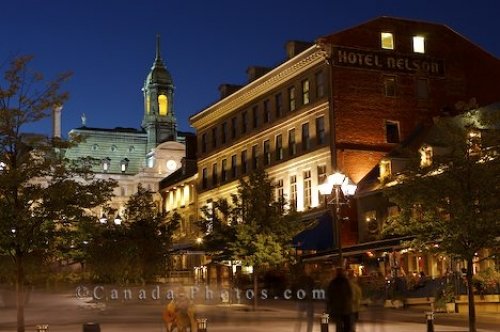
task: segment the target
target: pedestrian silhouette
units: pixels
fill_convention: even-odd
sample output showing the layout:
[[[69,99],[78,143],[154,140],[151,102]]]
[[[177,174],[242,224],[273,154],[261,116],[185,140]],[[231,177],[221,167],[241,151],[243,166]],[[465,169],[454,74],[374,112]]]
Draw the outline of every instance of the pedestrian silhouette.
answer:
[[[349,281],[345,275],[344,269],[340,267],[337,267],[335,276],[331,281],[328,286],[326,297],[327,301],[327,311],[335,323],[337,332],[352,332],[352,324],[353,292]]]
[[[361,307],[362,291],[360,287],[356,276],[353,270],[349,270],[348,273],[349,280],[352,292],[352,310],[351,331],[356,332],[356,324],[359,319],[359,312]]]
[[[295,289],[295,293],[297,297],[298,319],[295,328],[295,332],[301,332],[302,324],[303,321],[306,320],[306,332],[312,332],[314,321],[314,307],[313,298],[314,280],[311,275],[311,268],[308,264],[304,265],[300,264],[299,267],[299,276],[296,283]]]

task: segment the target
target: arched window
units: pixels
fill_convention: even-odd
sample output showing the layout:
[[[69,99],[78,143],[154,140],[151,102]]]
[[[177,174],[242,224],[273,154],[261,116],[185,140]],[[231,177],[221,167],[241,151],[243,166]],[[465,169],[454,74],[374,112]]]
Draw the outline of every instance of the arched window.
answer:
[[[164,116],[167,115],[168,111],[168,101],[167,96],[163,95],[159,95],[158,98],[159,110],[159,114],[160,116]]]

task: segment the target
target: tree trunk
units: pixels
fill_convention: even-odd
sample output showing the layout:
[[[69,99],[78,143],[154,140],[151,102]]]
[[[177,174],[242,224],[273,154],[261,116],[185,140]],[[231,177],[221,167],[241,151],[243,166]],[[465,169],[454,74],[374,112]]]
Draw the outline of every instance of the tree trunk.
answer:
[[[23,258],[22,254],[16,254],[15,263],[16,261],[16,298],[17,320],[17,332],[25,332],[24,307],[25,302],[24,289],[24,273]]]
[[[253,308],[254,312],[257,308],[258,304],[258,271],[256,266],[254,266],[253,269],[253,290],[254,294],[253,301]]]
[[[476,316],[474,296],[473,286],[472,282],[473,272],[473,258],[467,258],[467,267],[466,278],[467,282],[468,304],[469,327],[469,332],[476,332]]]

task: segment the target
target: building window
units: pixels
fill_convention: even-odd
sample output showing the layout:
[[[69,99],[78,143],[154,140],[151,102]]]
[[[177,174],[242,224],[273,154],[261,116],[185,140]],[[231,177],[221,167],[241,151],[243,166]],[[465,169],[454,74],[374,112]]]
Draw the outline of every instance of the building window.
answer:
[[[389,143],[399,143],[400,141],[399,127],[399,123],[398,122],[390,121],[386,121],[385,125],[386,137],[386,142]]]
[[[258,127],[258,106],[254,106],[252,109],[253,129],[254,127],[254,129]]]
[[[302,83],[302,101],[303,105],[305,105],[309,104],[310,100],[310,93],[309,95],[310,89],[310,85],[309,80],[303,80]]]
[[[394,49],[394,41],[393,34],[389,32],[382,32],[381,35],[381,47],[384,49]]]
[[[201,137],[201,152],[204,153],[207,151],[207,137],[206,133],[203,133]]]
[[[302,126],[302,151],[306,151],[310,149],[310,138],[309,127],[309,123],[304,123]]]
[[[247,152],[246,150],[241,152],[241,164],[242,174],[243,174],[247,173],[248,169],[247,164],[248,164],[247,159]]]
[[[233,117],[231,120],[231,138],[234,139],[236,138],[237,128],[237,121],[236,117]]]
[[[290,177],[290,208],[294,210],[297,210],[297,180],[296,175],[294,175]]]
[[[263,111],[263,118],[264,123],[268,123],[271,121],[271,117],[270,102],[269,100],[265,100],[263,106],[264,104]]]
[[[422,78],[418,78],[416,82],[417,86],[416,87],[416,92],[417,98],[422,99],[428,99],[429,97],[429,83],[428,79]]]
[[[237,177],[237,157],[236,155],[232,155],[231,160],[231,174],[233,179]]]
[[[276,185],[276,197],[277,201],[284,201],[284,186],[283,179],[278,179]]]
[[[212,128],[212,147],[215,148],[216,148],[217,144],[217,127],[213,127],[215,128]]]
[[[288,154],[289,156],[293,156],[296,155],[296,143],[295,130],[294,128],[288,131]]]
[[[116,145],[112,145],[110,149],[111,151],[112,152],[116,152],[118,149]]]
[[[109,158],[104,158],[102,161],[102,166],[103,172],[107,173],[109,171],[111,164],[110,166],[111,159]]]
[[[290,87],[288,90],[288,97],[289,111],[293,111],[296,109],[295,92],[295,87]]]
[[[482,151],[482,134],[480,130],[476,128],[471,128],[468,133],[468,145],[469,147],[468,152],[470,156],[480,156]]]
[[[282,93],[279,93],[275,95],[275,100],[276,114],[276,118],[280,118],[283,114],[283,98]]]
[[[318,165],[317,168],[317,184],[318,186],[326,182],[327,178],[327,176],[326,165]],[[323,196],[319,190],[319,186],[318,188],[318,201],[321,202],[322,200],[322,196]]]
[[[392,97],[396,96],[396,78],[394,77],[384,77],[384,86],[385,96],[390,97]]]
[[[254,170],[258,168],[258,156],[257,145],[253,145],[252,148],[252,157],[251,155],[252,161],[252,167]]]
[[[366,227],[369,234],[373,235],[378,233],[378,224],[376,216],[376,211],[374,210],[371,210],[364,212],[363,217],[366,223]]]
[[[202,171],[202,189],[206,189],[208,185],[208,173],[207,168],[203,168]]]
[[[324,117],[322,116],[317,118],[316,119],[316,132],[317,144],[320,145],[324,144],[325,142],[325,128]]]
[[[413,51],[416,53],[425,53],[425,38],[422,36],[414,36],[413,39]]]
[[[391,176],[392,172],[391,167],[391,160],[389,159],[382,159],[379,163],[379,176],[380,174],[379,180],[382,181],[383,181]]]
[[[227,181],[227,160],[225,159],[223,159],[221,163],[221,181],[223,182]]]
[[[316,95],[319,99],[320,98],[325,96],[325,76],[323,71],[319,71],[321,72],[316,73],[315,77],[316,85]]]
[[[246,111],[245,110],[242,114],[242,133],[246,133],[246,132],[248,128],[248,112]]]
[[[227,123],[225,122],[222,123],[221,136],[221,144],[225,144],[227,139]]]
[[[276,160],[278,161],[283,159],[283,145],[282,136],[281,134],[276,136],[275,147],[276,156]]]
[[[419,150],[420,154],[420,166],[423,167],[427,167],[432,165],[433,150],[431,146],[427,145],[423,145]]]
[[[263,145],[264,161],[264,165],[269,165],[271,161],[270,145],[270,141],[269,140],[265,140]]]
[[[213,186],[217,186],[218,180],[218,173],[217,164],[213,164],[212,171],[212,184]]]
[[[93,144],[91,149],[93,150],[91,151],[96,151],[100,148],[99,147],[97,144]]]
[[[312,203],[311,188],[311,172],[310,170],[303,172],[304,180],[304,188],[303,186],[304,193],[303,191],[304,199],[304,208],[306,208],[311,207]]]

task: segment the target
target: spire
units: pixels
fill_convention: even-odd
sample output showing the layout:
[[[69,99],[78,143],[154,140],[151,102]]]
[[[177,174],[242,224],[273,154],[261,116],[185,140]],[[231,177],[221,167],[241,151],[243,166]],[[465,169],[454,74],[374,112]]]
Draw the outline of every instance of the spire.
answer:
[[[162,61],[160,51],[160,35],[161,34],[157,33],[156,38],[156,51],[155,62],[160,62]]]

